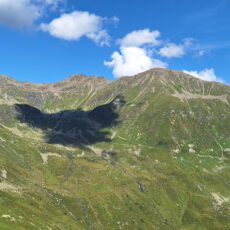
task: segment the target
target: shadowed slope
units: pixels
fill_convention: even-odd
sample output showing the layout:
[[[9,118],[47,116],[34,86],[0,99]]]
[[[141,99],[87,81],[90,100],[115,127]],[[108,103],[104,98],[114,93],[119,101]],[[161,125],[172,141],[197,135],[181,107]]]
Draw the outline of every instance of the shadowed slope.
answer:
[[[107,104],[97,107],[91,111],[75,110],[67,110],[56,113],[50,114],[41,112],[40,110],[36,108],[26,104],[15,104],[16,111],[18,112],[17,117],[21,123],[26,123],[33,127],[39,128],[44,132],[47,143],[69,145],[77,146],[80,147],[85,145],[94,144],[98,142],[108,142],[111,140],[106,136],[110,135],[108,131],[102,130],[108,127],[115,126],[119,123],[119,116],[117,112],[125,103],[125,99],[121,96],[117,96],[113,101]]]

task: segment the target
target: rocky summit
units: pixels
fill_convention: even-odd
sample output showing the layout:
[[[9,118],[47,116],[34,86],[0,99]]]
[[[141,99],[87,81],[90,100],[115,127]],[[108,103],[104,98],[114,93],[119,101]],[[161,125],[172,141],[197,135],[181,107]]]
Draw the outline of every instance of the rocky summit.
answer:
[[[0,76],[0,229],[7,230],[11,229],[72,230],[80,229],[99,230],[126,229],[155,230],[230,230],[230,87],[223,84],[203,81],[181,72],[162,69],[153,69],[131,77],[124,77],[114,81],[109,81],[101,77],[87,77],[83,75],[77,75],[54,84],[41,84],[23,83],[5,76]]]

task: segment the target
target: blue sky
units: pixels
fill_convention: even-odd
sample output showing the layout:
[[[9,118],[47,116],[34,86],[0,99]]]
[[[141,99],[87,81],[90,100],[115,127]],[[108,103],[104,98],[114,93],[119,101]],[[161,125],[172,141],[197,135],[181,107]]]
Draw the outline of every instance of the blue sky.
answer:
[[[230,0],[205,0],[201,1],[195,0],[163,0],[159,1],[147,0],[118,0],[114,1],[100,0],[0,0],[0,73],[11,76],[21,81],[42,82],[53,82],[61,80],[73,74],[83,73],[87,75],[105,76],[110,79],[115,79],[125,75],[131,75],[155,67],[161,67],[184,71],[205,80],[222,81],[229,84],[230,80],[229,68],[230,60]]]

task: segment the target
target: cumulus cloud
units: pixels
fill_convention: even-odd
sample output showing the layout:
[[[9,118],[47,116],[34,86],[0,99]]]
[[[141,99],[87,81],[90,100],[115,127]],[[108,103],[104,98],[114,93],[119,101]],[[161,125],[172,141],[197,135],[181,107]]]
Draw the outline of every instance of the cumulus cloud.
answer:
[[[60,17],[53,20],[48,24],[42,23],[40,27],[42,31],[47,32],[51,35],[58,38],[70,41],[73,40],[78,40],[82,37],[85,36],[88,38],[101,45],[108,45],[109,43],[109,36],[107,32],[103,27],[104,19],[101,17],[94,14],[87,12],[75,11],[69,14],[64,14],[60,16]]]
[[[108,34],[106,29],[104,28],[106,24],[112,24],[116,25],[119,21],[118,17],[108,18],[104,18],[88,12],[74,11],[68,14],[66,12],[59,17],[54,19],[49,23],[41,23],[39,27],[43,32],[47,32],[51,35],[58,38],[68,40],[78,40],[84,36],[92,40],[96,43],[102,46],[109,45],[110,37]],[[34,26],[38,25],[38,20],[44,19],[48,12],[58,11],[63,12],[65,9],[65,4],[67,0],[0,0],[0,25],[8,26],[16,28],[22,28]]]
[[[158,40],[160,36],[160,32],[156,30],[155,31],[151,31],[148,29],[144,29],[142,30],[136,30],[129,33],[123,38],[119,40],[118,41],[121,46],[133,46],[140,47],[144,45],[149,45],[156,46],[160,44],[160,40]]]
[[[41,15],[41,11],[40,7],[36,4],[29,0],[0,0],[0,24],[13,27],[24,27],[31,26],[35,20],[39,18]]]
[[[221,82],[223,83],[223,80],[216,76],[215,72],[216,71],[212,68],[209,69],[205,69],[199,72],[200,71],[188,71],[184,70],[183,72],[191,75],[202,80],[208,81]]]
[[[163,57],[170,58],[178,58],[184,56],[194,44],[195,40],[191,38],[187,38],[183,40],[183,43],[179,44],[171,43],[169,42],[165,44],[164,45],[159,51],[158,53]]]
[[[153,57],[155,47],[161,44],[160,39],[159,41],[160,33],[158,30],[151,31],[150,29],[144,29],[140,30],[136,30],[129,33],[121,39],[118,40],[118,44],[120,45],[119,51],[115,51],[111,56],[112,61],[105,61],[104,64],[113,70],[113,75],[117,78],[124,76],[131,76],[145,71],[149,69],[158,67],[161,68],[166,68],[167,64],[160,60]]]
[[[123,46],[121,47],[120,48],[120,52],[114,52],[111,57],[112,60],[108,62],[104,62],[105,65],[113,69],[113,75],[118,78],[124,76],[131,76],[145,71],[149,69],[157,67],[166,68],[167,64],[157,59],[153,59],[147,51],[146,49],[138,47],[132,46]]]
[[[169,43],[167,44],[163,47],[160,49],[159,54],[164,57],[171,58],[176,58],[181,57],[185,55],[185,46],[183,45],[178,45],[173,43]]]
[[[43,16],[46,11],[52,8],[53,10],[58,8],[60,4],[65,2],[65,0],[0,0],[0,24],[6,26],[8,26],[16,28],[22,28],[32,26],[36,20]]]

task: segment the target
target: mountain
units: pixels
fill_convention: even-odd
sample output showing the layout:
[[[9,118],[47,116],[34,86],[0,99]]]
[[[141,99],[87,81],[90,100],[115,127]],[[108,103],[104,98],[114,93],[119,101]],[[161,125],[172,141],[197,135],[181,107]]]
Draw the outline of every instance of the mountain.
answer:
[[[131,77],[124,77],[114,81],[109,81],[103,78],[77,75],[54,84],[42,84],[22,83],[5,76],[0,76],[0,229],[45,229],[49,230],[68,229],[144,229],[177,230],[204,229],[215,230],[230,229],[230,163],[230,87],[223,84],[203,81],[181,72],[162,69],[153,69]]]

